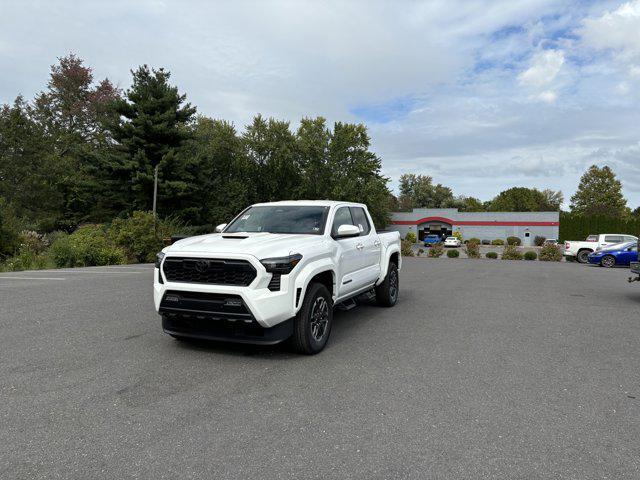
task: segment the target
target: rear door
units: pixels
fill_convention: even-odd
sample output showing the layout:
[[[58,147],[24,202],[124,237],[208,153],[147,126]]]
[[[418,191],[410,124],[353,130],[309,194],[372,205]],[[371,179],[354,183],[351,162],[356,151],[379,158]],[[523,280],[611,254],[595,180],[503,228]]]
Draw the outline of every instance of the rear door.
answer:
[[[361,269],[358,275],[362,278],[358,281],[363,286],[373,283],[378,279],[380,274],[381,244],[377,234],[374,232],[368,216],[363,207],[350,207],[351,212],[354,223],[360,230],[360,243],[355,246],[360,252]]]

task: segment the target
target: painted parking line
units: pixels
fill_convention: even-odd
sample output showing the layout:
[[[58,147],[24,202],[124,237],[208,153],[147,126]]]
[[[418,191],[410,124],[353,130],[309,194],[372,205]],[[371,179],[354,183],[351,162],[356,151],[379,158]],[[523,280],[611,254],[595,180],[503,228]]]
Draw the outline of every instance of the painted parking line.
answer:
[[[49,280],[53,281],[58,280],[66,280],[66,278],[60,277],[35,277],[13,276],[0,276],[0,280]]]

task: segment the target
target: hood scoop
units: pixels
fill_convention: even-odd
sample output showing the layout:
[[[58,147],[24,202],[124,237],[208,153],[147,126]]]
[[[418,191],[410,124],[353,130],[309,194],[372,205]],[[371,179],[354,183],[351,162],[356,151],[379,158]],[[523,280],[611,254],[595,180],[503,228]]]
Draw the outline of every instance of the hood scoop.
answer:
[[[244,235],[222,235],[222,238],[225,239],[245,239],[249,237],[245,235]]]

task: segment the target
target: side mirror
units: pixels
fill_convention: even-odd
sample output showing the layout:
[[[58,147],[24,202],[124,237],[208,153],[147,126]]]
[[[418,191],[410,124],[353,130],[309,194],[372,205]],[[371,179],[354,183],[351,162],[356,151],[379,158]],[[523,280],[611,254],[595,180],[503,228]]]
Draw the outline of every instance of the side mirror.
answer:
[[[227,225],[227,223],[222,223],[224,224],[220,224],[215,228],[215,232],[218,233],[222,232]]]
[[[345,224],[340,226],[339,225],[336,237],[337,239],[358,236],[360,235],[360,229],[356,225]]]

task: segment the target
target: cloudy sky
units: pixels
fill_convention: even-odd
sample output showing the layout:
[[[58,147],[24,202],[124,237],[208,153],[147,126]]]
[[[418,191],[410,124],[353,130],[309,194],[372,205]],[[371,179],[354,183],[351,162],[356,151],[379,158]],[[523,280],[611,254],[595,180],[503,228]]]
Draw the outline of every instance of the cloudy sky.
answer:
[[[620,1],[449,0],[390,2],[362,1],[232,1],[56,1],[0,0],[0,103],[12,101],[19,92],[29,98],[46,84],[49,66],[60,56],[73,51],[93,67],[97,78],[108,77],[124,89],[130,84],[129,70],[143,63],[171,70],[173,80],[203,114],[230,120],[242,128],[255,113],[290,120],[294,126],[302,116],[324,116],[331,121],[365,122],[370,130],[373,148],[383,160],[383,170],[395,183],[402,172],[427,173],[459,194],[472,195],[485,200],[512,186],[561,189],[567,200],[575,190],[581,173],[592,163],[610,165],[620,177],[631,208],[640,205],[640,0]]]

